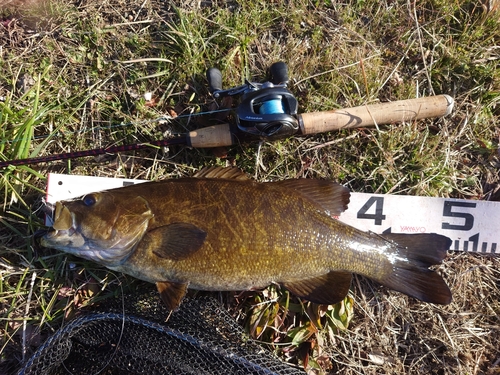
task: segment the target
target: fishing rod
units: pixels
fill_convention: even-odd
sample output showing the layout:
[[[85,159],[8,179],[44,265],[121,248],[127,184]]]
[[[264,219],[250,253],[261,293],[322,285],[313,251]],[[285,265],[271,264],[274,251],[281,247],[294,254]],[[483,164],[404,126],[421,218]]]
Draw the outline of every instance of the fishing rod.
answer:
[[[376,126],[384,124],[405,122],[448,115],[453,110],[454,100],[448,95],[441,95],[360,106],[328,111],[298,114],[298,102],[292,93],[287,89],[288,79],[287,65],[283,62],[275,62],[269,69],[269,80],[263,83],[246,81],[243,85],[227,89],[222,88],[222,73],[216,68],[207,69],[207,78],[210,91],[215,99],[230,96],[241,96],[240,104],[235,109],[235,124],[226,123],[202,128],[169,138],[149,142],[107,147],[24,159],[1,161],[0,168],[107,154],[144,149],[152,146],[163,147],[181,144],[196,148],[210,148],[234,145],[243,140],[267,139],[272,140],[284,138],[294,135],[308,135],[337,130]]]

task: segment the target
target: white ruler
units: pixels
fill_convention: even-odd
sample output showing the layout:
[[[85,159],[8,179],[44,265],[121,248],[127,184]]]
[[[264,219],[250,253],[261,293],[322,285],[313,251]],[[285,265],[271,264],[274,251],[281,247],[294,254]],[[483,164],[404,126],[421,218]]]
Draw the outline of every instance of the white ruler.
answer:
[[[456,199],[372,194],[360,193],[352,193],[348,209],[340,215],[339,220],[360,229],[377,233],[389,232],[398,233],[438,233],[453,239],[452,250],[459,250],[486,253],[500,253],[500,202],[466,200]],[[47,202],[52,203],[61,200],[71,199],[92,192],[125,186],[146,181],[138,180],[54,174],[49,174],[47,189]],[[51,226],[51,219],[47,218],[46,225]]]

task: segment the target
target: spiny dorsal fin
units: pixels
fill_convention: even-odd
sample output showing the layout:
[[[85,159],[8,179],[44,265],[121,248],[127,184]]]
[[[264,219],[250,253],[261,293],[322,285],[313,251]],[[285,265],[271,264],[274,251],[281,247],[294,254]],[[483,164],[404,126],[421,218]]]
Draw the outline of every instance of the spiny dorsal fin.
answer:
[[[156,282],[157,288],[163,301],[169,310],[174,310],[178,308],[182,300],[186,293],[188,285],[187,283],[179,283],[163,281],[164,282]]]
[[[352,275],[351,273],[342,271],[332,271],[327,274],[321,276],[293,282],[288,282],[282,283],[283,286],[295,295],[299,297],[304,298],[312,302],[322,304],[334,304],[343,300],[348,293],[350,287]]]
[[[271,183],[293,189],[306,198],[318,204],[328,215],[333,216],[339,215],[347,209],[350,197],[349,189],[335,182],[327,180],[307,179],[294,179],[275,182]]]
[[[245,173],[236,167],[227,167],[213,166],[211,167],[207,167],[202,169],[193,175],[193,177],[198,178],[209,178],[230,179],[243,181],[246,180],[250,180],[246,173]]]

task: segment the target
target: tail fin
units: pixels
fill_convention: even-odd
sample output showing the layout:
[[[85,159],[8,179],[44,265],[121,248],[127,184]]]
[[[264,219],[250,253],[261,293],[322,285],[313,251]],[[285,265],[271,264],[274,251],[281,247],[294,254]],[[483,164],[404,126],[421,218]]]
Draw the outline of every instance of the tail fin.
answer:
[[[433,265],[440,264],[445,257],[452,242],[448,237],[436,234],[397,234],[390,233],[381,235],[386,239],[394,242],[398,244],[398,258],[395,262],[394,267],[394,272],[385,279],[380,281],[383,285],[416,298],[425,302],[440,304],[449,304],[452,300],[452,295],[450,289],[440,275],[434,271],[427,268]]]

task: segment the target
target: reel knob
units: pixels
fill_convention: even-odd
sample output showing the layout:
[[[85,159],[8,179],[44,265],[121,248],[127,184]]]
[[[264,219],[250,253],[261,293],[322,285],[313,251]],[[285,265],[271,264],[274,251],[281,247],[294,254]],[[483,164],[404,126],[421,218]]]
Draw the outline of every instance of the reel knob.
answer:
[[[220,70],[216,68],[212,67],[207,70],[207,78],[209,86],[209,89],[211,93],[222,90],[222,74]]]
[[[288,69],[286,63],[280,61],[280,62],[273,63],[270,67],[269,72],[270,70],[270,81],[275,85],[288,83]]]

